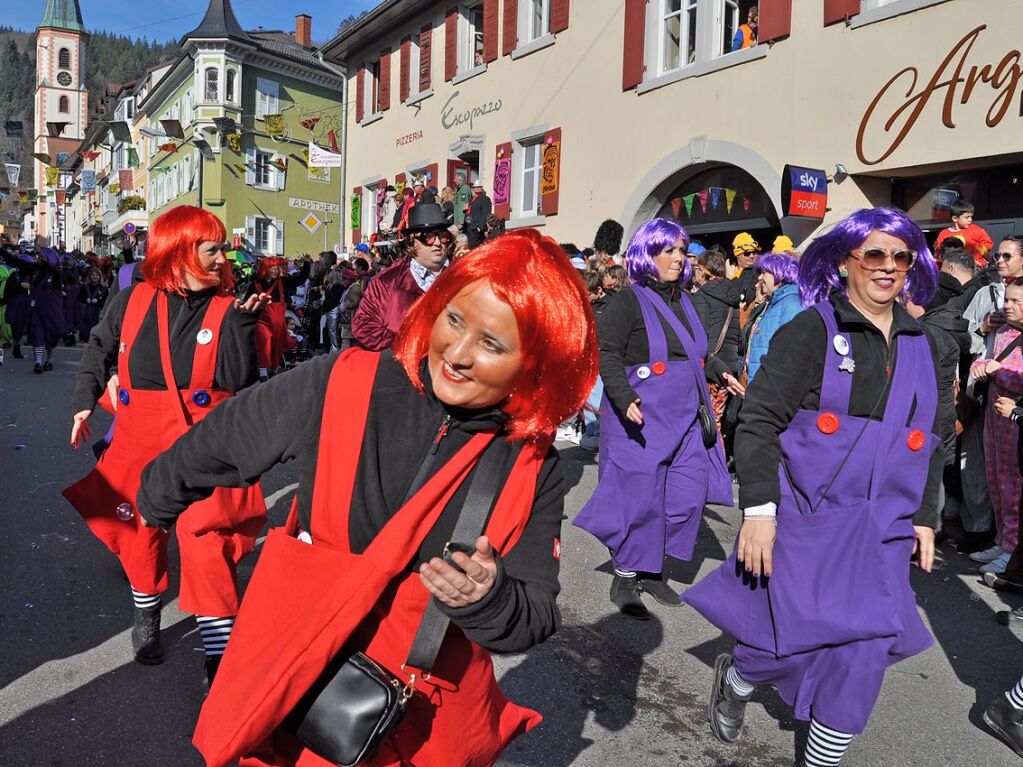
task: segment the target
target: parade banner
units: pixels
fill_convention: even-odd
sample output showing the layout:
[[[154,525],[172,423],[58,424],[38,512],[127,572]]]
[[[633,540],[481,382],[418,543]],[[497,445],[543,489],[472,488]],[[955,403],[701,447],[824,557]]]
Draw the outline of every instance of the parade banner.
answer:
[[[327,151],[313,142],[309,142],[308,147],[308,160],[310,167],[321,168],[340,168],[342,165],[342,154]]]
[[[559,188],[560,166],[560,141],[544,144],[543,153],[543,159],[541,191],[541,195],[548,195],[557,193]]]
[[[361,228],[361,195],[351,195],[351,227],[353,230],[357,230]]]
[[[120,185],[117,183],[113,183],[108,185],[108,190],[110,194],[116,195],[120,193]]]
[[[56,163],[58,166],[63,164],[67,161],[70,156],[70,152],[58,152],[56,158]]]
[[[264,115],[264,121],[265,129],[268,136],[275,138],[283,136],[285,132],[285,120],[282,114],[278,113]]]
[[[229,147],[234,153],[241,153],[241,134],[237,132],[230,132],[232,133],[227,133],[225,137]]]
[[[710,189],[711,203],[712,209],[716,209],[719,206],[723,190],[723,188],[717,187],[711,187]]]
[[[394,185],[397,196],[400,198],[402,197],[406,184],[404,181],[396,181]]]
[[[55,167],[47,167],[45,170],[45,175],[46,185],[49,187],[53,187],[57,185],[59,178],[59,169]]]
[[[92,169],[84,169],[80,176],[80,182],[83,193],[94,192],[97,184],[96,171]]]
[[[23,203],[28,202],[29,196],[27,191],[21,190],[23,191],[19,191],[19,202]]]
[[[133,177],[133,173],[131,169],[122,169],[118,171],[119,177],[119,184],[122,189],[129,190],[134,188]]]
[[[329,140],[331,145],[331,150],[335,153],[339,152],[336,132],[334,130],[330,130],[327,134]]]
[[[307,130],[312,131],[322,118],[319,117],[314,117],[301,120],[300,125]]]
[[[680,216],[682,205],[682,197],[676,197],[671,200],[671,205],[674,216],[677,221]]]
[[[81,153],[83,158],[90,161],[94,160],[100,156],[100,152],[92,150],[88,150]]]
[[[21,166],[17,164],[5,164],[5,171],[11,185],[16,187],[19,183]]]
[[[172,142],[169,142],[159,145],[159,150],[167,152],[174,153],[178,151],[178,145]]]
[[[510,205],[511,181],[511,157],[501,157],[496,160],[493,184],[493,205]]]

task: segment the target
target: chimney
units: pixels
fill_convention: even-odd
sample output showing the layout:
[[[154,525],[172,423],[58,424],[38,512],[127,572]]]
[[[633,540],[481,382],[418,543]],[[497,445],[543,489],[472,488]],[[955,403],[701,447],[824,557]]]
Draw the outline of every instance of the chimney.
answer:
[[[311,47],[311,27],[312,17],[305,13],[296,15],[295,20],[295,38],[296,42],[305,47]]]

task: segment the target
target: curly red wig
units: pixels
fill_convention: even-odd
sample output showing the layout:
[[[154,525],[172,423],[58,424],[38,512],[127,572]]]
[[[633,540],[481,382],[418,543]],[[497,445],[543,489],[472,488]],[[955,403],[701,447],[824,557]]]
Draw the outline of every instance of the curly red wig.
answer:
[[[506,234],[487,242],[452,264],[407,314],[394,344],[395,354],[416,387],[423,392],[419,363],[428,355],[431,332],[435,322],[453,297],[474,283],[487,280],[496,295],[513,309],[517,322],[525,367],[503,411],[510,416],[509,429],[511,439],[539,439],[552,436],[561,421],[580,410],[594,384],[598,370],[598,351],[594,316],[585,285],[556,242],[530,229]]]
[[[224,225],[214,214],[201,208],[186,205],[173,208],[157,218],[150,227],[146,258],[141,265],[146,282],[161,290],[182,294],[186,291],[183,286],[185,271],[202,279],[204,272],[197,258],[197,246],[204,242],[223,243],[227,234]],[[221,270],[219,287],[221,292],[230,292],[235,284],[230,262],[226,261]]]

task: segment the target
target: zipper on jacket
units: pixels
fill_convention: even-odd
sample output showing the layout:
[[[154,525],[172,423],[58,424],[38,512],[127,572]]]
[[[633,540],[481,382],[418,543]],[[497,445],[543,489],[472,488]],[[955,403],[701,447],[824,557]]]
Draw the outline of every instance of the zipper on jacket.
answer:
[[[431,457],[436,454],[442,441],[448,432],[452,418],[451,418],[450,414],[446,414],[434,440],[430,452]]]
[[[422,463],[405,497],[405,504],[411,499],[425,483],[429,475],[441,442],[449,431],[452,418],[450,414],[446,414],[429,450]]]

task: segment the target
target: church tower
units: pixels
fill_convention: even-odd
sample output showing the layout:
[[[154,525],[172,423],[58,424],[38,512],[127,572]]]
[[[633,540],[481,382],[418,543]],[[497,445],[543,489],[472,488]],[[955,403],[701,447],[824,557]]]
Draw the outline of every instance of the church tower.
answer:
[[[87,33],[85,29],[78,0],[46,0],[43,18],[36,32],[37,85],[35,95],[34,152],[51,156],[52,164],[56,165],[63,154],[73,152],[84,137],[88,121],[88,92],[85,86]],[[39,192],[35,211],[36,234],[56,245],[59,239],[55,186],[47,187],[44,164],[36,159],[33,164],[35,187]]]

